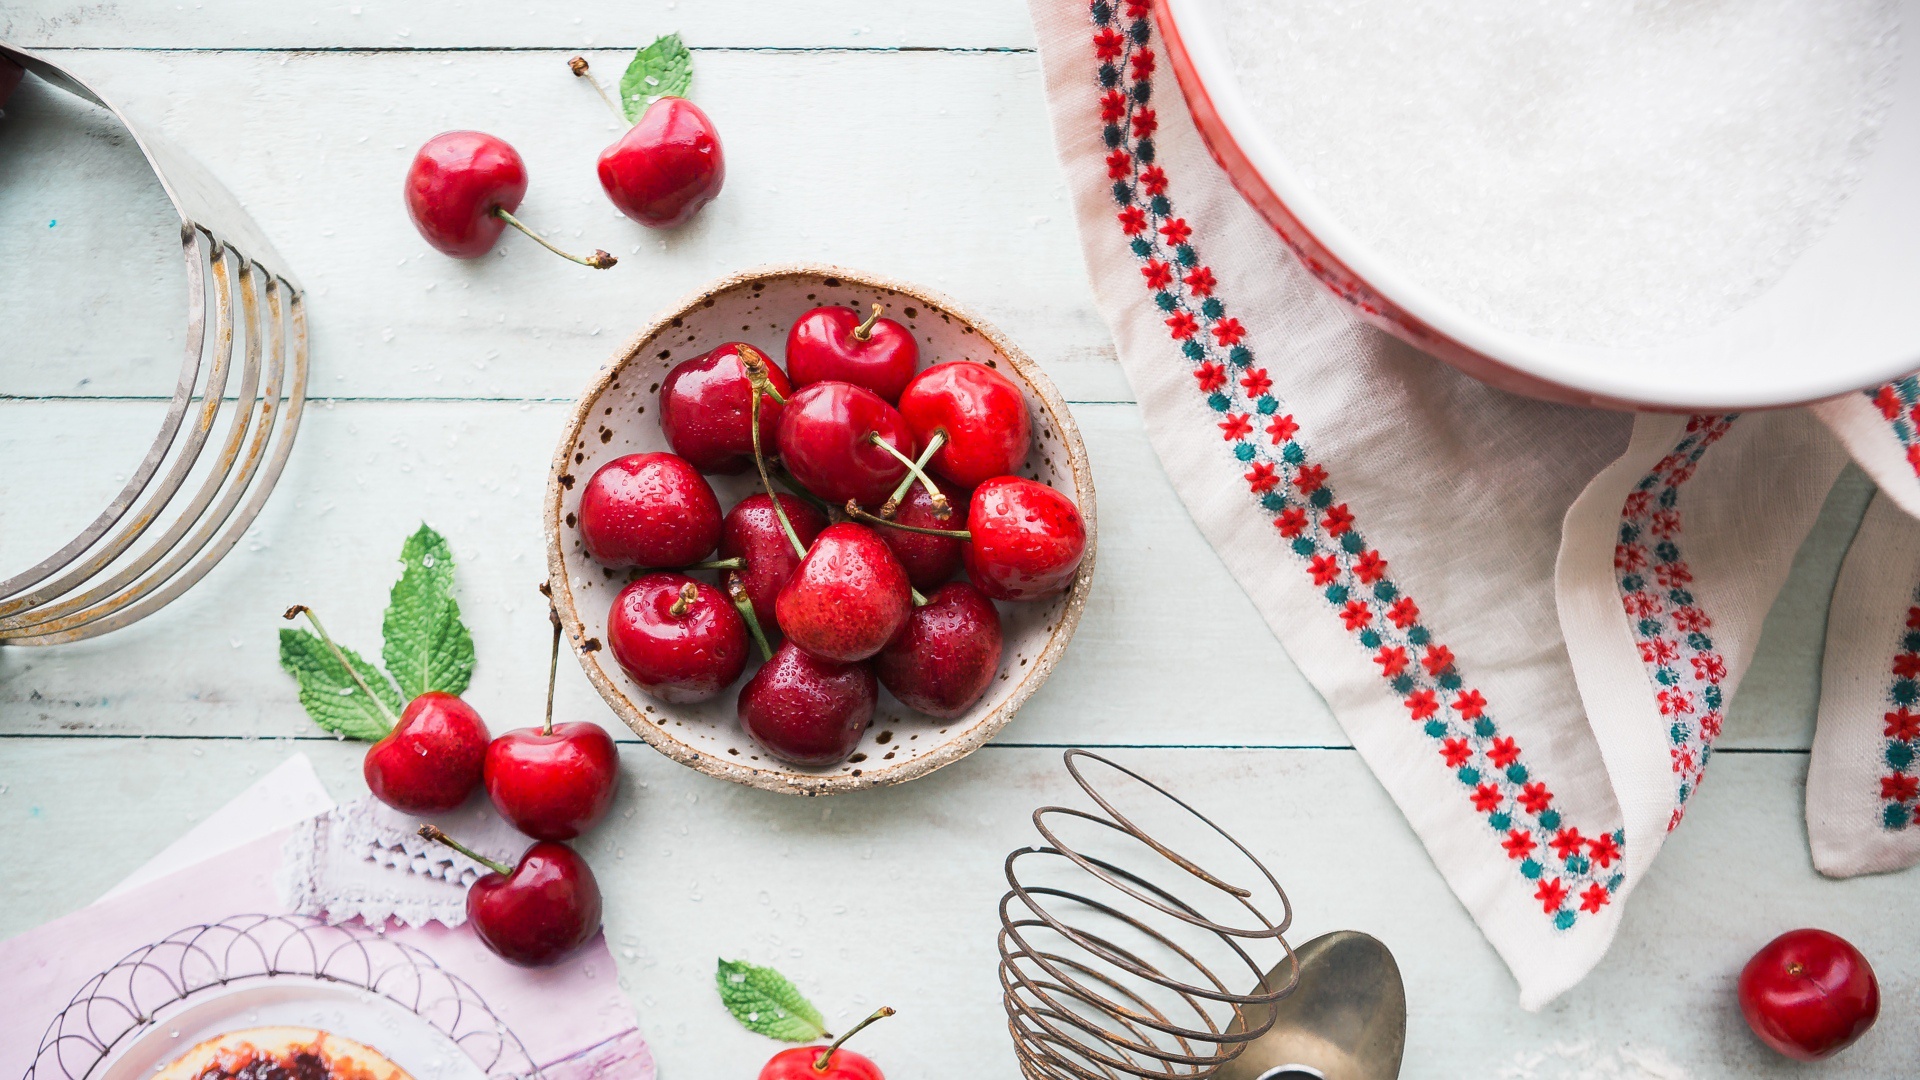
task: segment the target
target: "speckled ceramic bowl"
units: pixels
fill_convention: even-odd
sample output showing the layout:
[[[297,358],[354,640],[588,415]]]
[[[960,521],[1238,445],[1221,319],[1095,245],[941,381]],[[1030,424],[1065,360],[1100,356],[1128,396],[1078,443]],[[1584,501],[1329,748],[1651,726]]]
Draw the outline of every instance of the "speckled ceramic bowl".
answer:
[[[772,791],[806,795],[831,794],[912,780],[957,760],[991,739],[1050,674],[1072,636],[1085,604],[1095,560],[1096,519],[1093,483],[1080,434],[1059,394],[1038,367],[998,331],[934,292],[833,266],[785,265],[748,270],[717,280],[659,316],[613,356],[579,400],[557,449],[543,509],[554,600],[574,651],[594,686],[623,721],[663,755],[710,775]],[[602,567],[587,557],[575,528],[582,483],[603,464],[622,455],[670,449],[657,421],[658,386],[672,366],[730,340],[747,341],[782,363],[788,327],[803,312],[818,305],[845,305],[864,312],[875,301],[919,338],[923,365],[953,360],[987,363],[1021,386],[1034,419],[1034,445],[1021,473],[1072,495],[1087,525],[1087,554],[1069,591],[1044,603],[999,604],[1005,639],[1001,672],[985,697],[959,720],[937,720],[904,707],[883,690],[872,725],[850,759],[820,771],[792,767],[765,754],[742,730],[735,715],[737,687],[698,705],[670,705],[647,696],[621,671],[605,647],[608,609],[631,574]],[[750,474],[710,478],[725,507],[758,489]]]

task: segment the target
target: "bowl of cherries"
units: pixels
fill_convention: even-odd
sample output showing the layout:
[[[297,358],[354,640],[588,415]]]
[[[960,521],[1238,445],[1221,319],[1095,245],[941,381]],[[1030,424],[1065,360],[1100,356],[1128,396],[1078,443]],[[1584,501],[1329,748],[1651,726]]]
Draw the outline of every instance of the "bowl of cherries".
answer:
[[[996,734],[1057,665],[1084,609],[1094,564],[1095,508],[1091,474],[1077,427],[1050,381],[1009,339],[942,296],[905,284],[833,267],[797,265],[752,269],[715,281],[654,321],[616,354],[577,403],[556,453],[544,507],[551,591],[573,650],[596,689],[625,723],[663,754],[707,774],[783,794],[822,795],[906,781],[958,760]]]

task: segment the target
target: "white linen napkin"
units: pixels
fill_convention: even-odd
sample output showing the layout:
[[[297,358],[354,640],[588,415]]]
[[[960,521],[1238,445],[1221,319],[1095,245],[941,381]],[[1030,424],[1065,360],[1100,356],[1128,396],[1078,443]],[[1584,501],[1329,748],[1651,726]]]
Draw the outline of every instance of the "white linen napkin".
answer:
[[[1721,417],[1619,414],[1544,404],[1490,389],[1367,325],[1326,289],[1233,189],[1197,135],[1141,0],[1031,0],[1055,132],[1093,285],[1159,457],[1197,523],[1398,804],[1448,882],[1518,979],[1521,1005],[1535,1010],[1578,981],[1605,955],[1625,903],[1699,784],[1772,599],[1849,452],[1884,490],[1848,559],[1830,616],[1829,675],[1822,703],[1807,796],[1816,865],[1834,875],[1907,867],[1920,858],[1913,761],[1919,712],[1920,640],[1901,627],[1920,574],[1919,388],[1914,379],[1804,409]]]

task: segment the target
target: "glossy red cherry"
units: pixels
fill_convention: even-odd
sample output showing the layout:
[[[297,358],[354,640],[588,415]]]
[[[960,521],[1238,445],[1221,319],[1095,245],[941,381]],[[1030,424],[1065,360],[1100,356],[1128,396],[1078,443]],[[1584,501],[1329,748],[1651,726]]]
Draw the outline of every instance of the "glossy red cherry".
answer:
[[[692,464],[677,455],[658,452],[623,456],[600,467],[585,484],[578,511],[578,531],[588,556],[608,567],[679,567],[694,564],[713,551],[720,538],[722,519],[718,501],[709,483]]]
[[[809,767],[825,767],[842,761],[854,751],[871,720],[877,698],[877,681],[865,664],[844,664],[812,657],[789,641],[782,643],[740,691],[736,709],[743,729],[770,754],[789,763]]]
[[[708,700],[733,683],[743,671],[748,655],[748,634],[743,620],[726,596],[713,586],[676,573],[650,573],[627,585],[615,599],[608,620],[608,645],[618,665],[644,692],[665,702],[686,703]]]
[[[912,605],[908,578],[886,544],[868,527],[844,521],[821,530],[774,604],[778,623],[790,642],[817,658],[852,664],[877,654],[906,623]]]
[[[1779,936],[1756,953],[1743,968],[1738,981],[1738,998],[1742,1014],[1755,1035],[1777,1052],[1800,1061],[1816,1061],[1835,1055],[1861,1037],[1874,1023],[1879,1013],[1879,989],[1870,964],[1856,948],[1837,935],[1818,929],[1799,929]]]
[[[758,621],[769,640],[777,640],[780,633],[776,615],[776,601],[801,561],[775,515],[773,499],[761,492],[740,500],[724,519],[720,552],[723,559],[743,559],[744,567],[724,571],[721,587],[730,594],[735,580],[743,587]],[[828,526],[827,518],[811,505],[794,496],[782,493],[777,496],[802,545],[811,546],[820,532]]]
[[[558,255],[603,270],[618,261],[602,250],[583,258],[561,251],[519,222],[513,215],[525,195],[528,181],[524,163],[513,147],[497,137],[482,132],[461,130],[436,135],[420,148],[408,169],[404,190],[408,210],[420,234],[438,251],[457,258],[472,259],[486,255],[510,223]]]
[[[1027,458],[1031,442],[1031,419],[1021,390],[1002,374],[984,365],[965,360],[933,365],[915,377],[899,397],[899,409],[919,446],[928,446],[937,431],[946,437],[930,461],[931,469],[966,489],[976,487],[995,477],[1016,473]]]
[[[666,96],[654,101],[624,135],[601,153],[598,163],[599,180],[611,201],[624,215],[652,228],[679,226],[719,193],[726,170],[721,144],[711,119],[697,106],[683,98]]]
[[[1086,528],[1072,500],[1049,486],[1022,478],[1006,476],[987,481],[975,490],[970,503],[967,528],[972,538],[962,547],[962,559],[970,580],[992,599],[1012,601],[1035,600],[1060,592],[1069,587],[1086,551]]]
[[[899,413],[873,392],[846,382],[828,381],[804,387],[789,397],[778,427],[779,449],[785,466],[806,489],[835,506],[852,499],[868,506],[884,503],[909,469],[906,463],[874,442],[876,436],[904,457],[912,458],[916,445]]]
[[[675,364],[661,384],[659,394],[660,424],[674,451],[703,473],[737,474],[753,467],[752,415],[752,387],[739,351],[744,348],[759,356],[758,350],[738,342],[728,342],[704,355]],[[782,405],[771,397],[763,397],[759,410],[761,443],[769,454],[776,446],[777,428]],[[791,393],[791,385],[780,367],[763,358],[768,381],[783,399]]]
[[[904,568],[913,587],[927,594],[953,577],[960,570],[963,542],[959,538],[930,535],[898,529],[878,528],[878,533]],[[915,482],[890,520],[899,524],[937,530],[966,530],[970,494],[943,482],[937,483],[947,501],[948,516],[941,518],[931,496],[922,484]]]
[[[825,1050],[825,1046],[807,1046],[780,1051],[765,1064],[757,1080],[885,1080],[884,1075],[873,1061],[854,1051],[843,1049],[832,1050],[824,1070],[816,1066]]]
[[[874,658],[876,677],[903,705],[948,720],[964,715],[983,696],[997,674],[1003,647],[1000,617],[991,600],[971,584],[953,581],[932,592],[926,604],[914,608],[905,628]]]
[[[467,919],[485,946],[508,962],[527,967],[548,966],[565,958],[594,937],[601,927],[602,899],[599,886],[587,862],[567,845],[552,841],[538,841],[526,849],[512,868],[474,853],[432,825],[422,825],[419,834],[454,848],[490,869],[470,887],[466,900]]]
[[[787,371],[797,387],[824,381],[841,381],[867,388],[888,402],[896,402],[918,368],[918,346],[910,331],[898,322],[880,317],[882,307],[876,303],[866,320],[852,309],[834,306],[814,308],[801,316],[790,329],[786,345]]]
[[[444,812],[461,806],[481,780],[489,733],[478,713],[458,696],[435,691],[422,694],[411,701],[389,733],[369,747],[363,760],[363,775],[372,793],[385,804],[407,813],[422,814]]]
[[[574,722],[512,730],[493,740],[485,754],[483,781],[493,805],[509,823],[526,835],[542,840],[570,840],[588,831],[605,816],[613,801],[617,788],[618,756],[614,741],[602,726],[589,722]]]

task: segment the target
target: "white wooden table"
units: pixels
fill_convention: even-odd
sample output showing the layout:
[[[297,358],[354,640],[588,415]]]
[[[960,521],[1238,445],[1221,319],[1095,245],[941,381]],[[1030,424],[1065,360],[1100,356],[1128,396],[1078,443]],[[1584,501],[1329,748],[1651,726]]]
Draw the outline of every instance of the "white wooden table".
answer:
[[[359,751],[314,730],[274,660],[279,611],[296,601],[319,605],[341,636],[372,647],[400,539],[423,518],[448,534],[461,560],[461,597],[480,649],[471,699],[498,731],[538,719],[547,642],[536,502],[566,404],[619,341],[655,310],[707,278],[750,264],[795,259],[840,262],[924,283],[960,298],[1024,343],[1073,403],[1101,494],[1100,579],[1066,662],[997,742],[958,765],[910,785],[813,803],[696,776],[622,733],[623,791],[614,817],[583,844],[608,892],[607,928],[625,987],[670,1080],[752,1075],[773,1045],[734,1026],[710,988],[716,955],[778,964],[841,1022],[887,1002],[902,1012],[861,1039],[893,1077],[1015,1076],[993,969],[1002,856],[1028,840],[1030,808],[1068,795],[1059,748],[1096,745],[1193,796],[1276,868],[1295,899],[1299,940],[1339,927],[1369,930],[1394,948],[1409,984],[1408,1078],[1801,1076],[1748,1037],[1733,1006],[1732,979],[1748,953],[1779,930],[1816,923],[1852,938],[1877,962],[1887,1005],[1879,1030],[1823,1074],[1910,1077],[1920,1056],[1920,935],[1912,874],[1828,883],[1810,868],[1801,806],[1827,594],[1868,488],[1855,472],[1838,489],[1773,615],[1705,788],[1632,905],[1611,955],[1588,980],[1538,1016],[1517,1009],[1513,984],[1324,707],[1200,538],[1156,463],[1088,290],[1048,132],[1032,35],[1019,2],[870,4],[839,0],[530,5],[497,0],[284,4],[215,0],[125,5],[29,0],[0,9],[0,38],[51,51],[204,161],[247,205],[311,290],[316,398],[281,486],[241,548],[160,616],[89,644],[0,655],[0,935],[73,911],[288,754],[306,752],[339,798],[359,792]],[[103,506],[149,438],[178,362],[184,284],[165,202],[131,150],[30,82],[0,129],[0,573],[27,565]],[[675,28],[696,48],[695,96],[718,122],[730,160],[726,192],[687,229],[662,237],[620,218],[599,193],[592,161],[618,130],[564,60],[582,50],[609,76],[633,46]],[[623,263],[605,274],[575,269],[510,235],[495,256],[467,265],[431,253],[405,220],[399,180],[415,147],[456,125],[497,132],[522,150],[534,181],[522,215],[573,247],[607,246]],[[614,723],[576,668],[563,664],[559,712]]]

